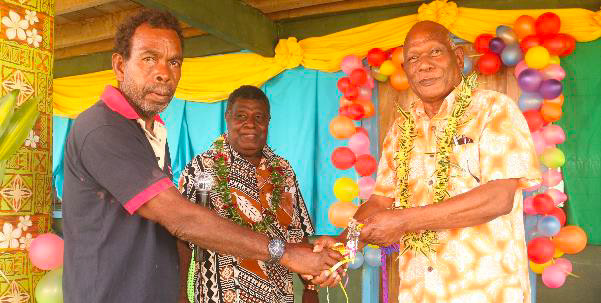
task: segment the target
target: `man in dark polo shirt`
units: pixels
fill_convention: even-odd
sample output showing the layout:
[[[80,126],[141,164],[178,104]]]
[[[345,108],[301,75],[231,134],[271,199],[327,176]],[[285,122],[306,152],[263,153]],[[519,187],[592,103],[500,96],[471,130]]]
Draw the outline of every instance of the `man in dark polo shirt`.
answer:
[[[329,249],[314,253],[309,245],[284,243],[281,239],[269,239],[266,235],[253,232],[186,200],[173,185],[165,129],[157,114],[169,104],[181,75],[183,37],[177,20],[169,14],[153,10],[146,10],[124,22],[118,30],[112,64],[119,84],[117,88],[108,86],[102,95],[101,100],[77,118],[67,140],[63,207],[65,248],[63,286],[65,303],[168,302],[185,302],[181,285],[178,264],[177,238],[211,250],[244,258],[280,263],[295,272],[316,276],[340,261],[341,255]],[[322,273],[314,282],[322,284],[332,283],[332,277],[327,278]]]

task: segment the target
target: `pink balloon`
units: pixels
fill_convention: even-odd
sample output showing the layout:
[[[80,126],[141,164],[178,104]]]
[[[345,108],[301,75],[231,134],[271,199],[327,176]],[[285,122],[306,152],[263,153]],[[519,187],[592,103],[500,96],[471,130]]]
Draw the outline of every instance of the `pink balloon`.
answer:
[[[359,100],[363,100],[370,101],[372,97],[372,89],[367,86],[363,86],[359,88],[359,93],[357,99]]]
[[[29,257],[33,265],[43,270],[53,270],[63,265],[64,243],[63,239],[56,235],[51,233],[46,233],[38,236],[32,240],[29,251]]]
[[[541,132],[545,142],[548,144],[561,144],[565,141],[566,137],[564,130],[559,125],[551,124],[550,124],[544,127],[543,127]]]
[[[367,87],[371,89],[373,89],[375,87],[375,83],[374,79],[371,74],[372,73],[368,73],[367,78]]]
[[[535,131],[537,132],[532,132],[531,134],[535,149],[537,155],[539,155],[543,153],[543,152],[546,148],[546,143],[542,134],[541,131]]]
[[[537,213],[533,206],[533,200],[534,196],[530,196],[523,200],[523,212],[529,215],[536,215]]]
[[[532,192],[538,190],[541,186],[540,182],[539,184],[537,184],[533,186],[523,189],[523,191],[530,192]]]
[[[561,203],[565,202],[567,199],[567,195],[561,191],[557,189],[553,188],[548,188],[544,193],[548,195],[553,199],[555,207]]]
[[[552,187],[558,185],[562,180],[562,174],[558,171],[554,169],[548,169],[548,170],[542,173],[542,185],[549,187]]]
[[[358,56],[352,55],[348,55],[342,59],[340,66],[344,73],[348,75],[354,70],[358,68],[362,68],[363,66],[361,61]]]
[[[365,200],[369,199],[370,195],[371,196],[375,186],[375,181],[372,177],[368,176],[364,176],[366,177],[362,177],[358,180],[359,192],[359,198]]]
[[[369,148],[370,142],[368,136],[362,133],[356,133],[349,139],[348,144],[348,146],[355,154],[357,156],[365,154],[369,154]]]
[[[516,78],[518,77],[520,73],[528,67],[525,61],[523,60],[522,59],[515,67],[514,74]]]
[[[557,258],[559,259],[555,259],[555,264],[563,269],[564,273],[571,273],[573,269],[572,262],[564,258]]]
[[[567,275],[562,267],[555,264],[548,267],[544,269],[542,276],[542,280],[545,285],[550,288],[558,288],[562,286],[565,282]]]
[[[564,70],[560,65],[556,64],[552,64],[545,67],[542,71],[542,72],[544,79],[555,79],[559,81],[563,80],[565,78],[566,74]]]

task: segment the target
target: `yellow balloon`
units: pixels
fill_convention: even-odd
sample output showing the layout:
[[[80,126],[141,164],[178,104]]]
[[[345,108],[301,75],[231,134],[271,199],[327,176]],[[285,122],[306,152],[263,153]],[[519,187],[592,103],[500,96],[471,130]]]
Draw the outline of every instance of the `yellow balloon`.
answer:
[[[545,67],[549,64],[550,59],[550,55],[547,49],[541,46],[536,46],[531,48],[526,52],[525,59],[526,64],[531,68],[537,69],[541,69]]]
[[[551,260],[547,262],[542,264],[538,264],[531,261],[529,261],[530,263],[530,267],[532,270],[534,272],[541,275],[545,268],[553,264],[553,261]]]
[[[556,248],[555,249],[555,254],[554,252],[553,258],[559,258],[564,255],[564,251],[563,253],[560,249]]]
[[[554,55],[550,57],[549,64],[555,64],[560,65],[560,60],[559,56],[555,55]]]
[[[334,185],[333,190],[336,197],[339,201],[345,202],[349,202],[358,196],[359,192],[359,187],[357,183],[353,179],[346,177],[342,177],[337,179]]]
[[[394,64],[391,60],[385,60],[381,65],[379,69],[379,73],[386,76],[390,76],[391,75],[395,72],[396,68]]]

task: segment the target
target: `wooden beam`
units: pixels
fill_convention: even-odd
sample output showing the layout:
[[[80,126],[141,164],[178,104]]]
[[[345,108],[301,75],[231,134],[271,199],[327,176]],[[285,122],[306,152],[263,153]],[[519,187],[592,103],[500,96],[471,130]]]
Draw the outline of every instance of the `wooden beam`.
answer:
[[[68,13],[85,9],[109,3],[116,0],[57,0],[55,7],[56,11],[55,15],[58,16]]]
[[[318,5],[336,2],[341,2],[346,0],[308,0],[304,1],[292,0],[243,0],[248,4],[258,9],[266,14],[280,11],[296,9]]]
[[[345,0],[347,1],[328,3],[318,5],[306,6],[299,8],[295,8],[273,12],[268,14],[268,17],[274,20],[280,20],[297,18],[309,16],[315,16],[349,11],[356,10],[377,8],[389,6],[397,6],[400,4],[409,5],[413,5],[425,3],[427,0]]]
[[[278,36],[276,25],[267,17],[258,10],[238,0],[135,0],[145,6],[169,11],[179,19],[193,26],[209,33],[243,49],[247,49],[265,56],[273,56]]]

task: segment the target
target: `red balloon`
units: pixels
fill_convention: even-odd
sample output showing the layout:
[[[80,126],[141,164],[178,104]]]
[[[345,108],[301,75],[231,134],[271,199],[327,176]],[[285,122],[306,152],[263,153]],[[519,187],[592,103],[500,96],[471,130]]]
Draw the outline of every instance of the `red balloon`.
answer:
[[[555,246],[552,241],[548,238],[544,237],[540,237],[531,240],[528,244],[527,248],[528,258],[533,262],[538,264],[542,264],[548,262],[553,257],[555,250]]]
[[[547,215],[550,215],[556,217],[559,221],[562,227],[563,226],[564,226],[566,222],[566,215],[563,209],[558,207],[556,207]]]
[[[346,92],[343,93],[345,98],[348,100],[356,100],[358,96],[359,92],[358,87],[354,85],[350,84],[351,85],[347,88]]]
[[[479,53],[486,53],[490,51],[489,48],[489,43],[492,38],[494,38],[494,36],[490,34],[482,34],[478,36],[477,36],[473,44],[474,49]]]
[[[337,85],[338,88],[341,93],[345,94],[352,85],[349,78],[347,77],[343,77],[338,80]]]
[[[542,46],[546,48],[552,56],[553,55],[559,55],[563,53],[567,47],[566,42],[564,38],[558,34],[554,34],[547,36],[543,41]]]
[[[559,33],[561,22],[559,16],[554,13],[550,12],[546,12],[538,17],[535,22],[535,27],[537,34],[543,37],[546,36]]]
[[[356,129],[356,133],[363,133],[367,136],[369,137],[369,135],[366,129],[362,127],[357,127]]]
[[[528,110],[530,111],[523,112],[523,114],[525,118],[529,128],[531,132],[534,132],[544,126],[545,122],[541,114],[538,110]]]
[[[490,52],[486,53],[480,57],[477,63],[478,70],[483,74],[488,75],[496,73],[500,69],[501,65],[501,61],[498,54],[492,53],[493,52]]]
[[[559,34],[558,34],[564,42],[565,47],[564,51],[559,55],[562,56],[566,56],[572,53],[575,48],[576,45],[575,44],[576,42],[572,35],[561,33]]]
[[[554,203],[552,198],[548,195],[543,193],[544,194],[539,194],[534,197],[532,202],[533,204],[533,208],[538,212],[536,213],[541,214],[545,215],[549,214],[553,211],[554,207]]]
[[[365,154],[358,156],[355,165],[355,169],[360,176],[367,176],[371,175],[376,172],[377,167],[377,163],[374,157],[368,154]]]
[[[351,168],[355,164],[356,158],[354,152],[350,148],[346,147],[338,147],[332,152],[331,159],[332,163],[337,169],[344,170]]]
[[[383,62],[387,60],[388,56],[386,52],[379,48],[373,48],[367,53],[367,57],[368,63],[372,66],[379,67]]]
[[[522,49],[523,53],[526,53],[528,49],[532,47],[542,45],[542,40],[539,36],[533,35],[529,35],[524,38],[520,43],[520,48]]]
[[[366,83],[367,79],[367,72],[362,68],[358,68],[353,70],[349,76],[350,81],[353,85],[360,86]]]
[[[349,114],[348,117],[354,120],[359,120],[363,118],[365,114],[363,106],[359,104],[354,103],[354,104],[349,105],[348,114]]]

